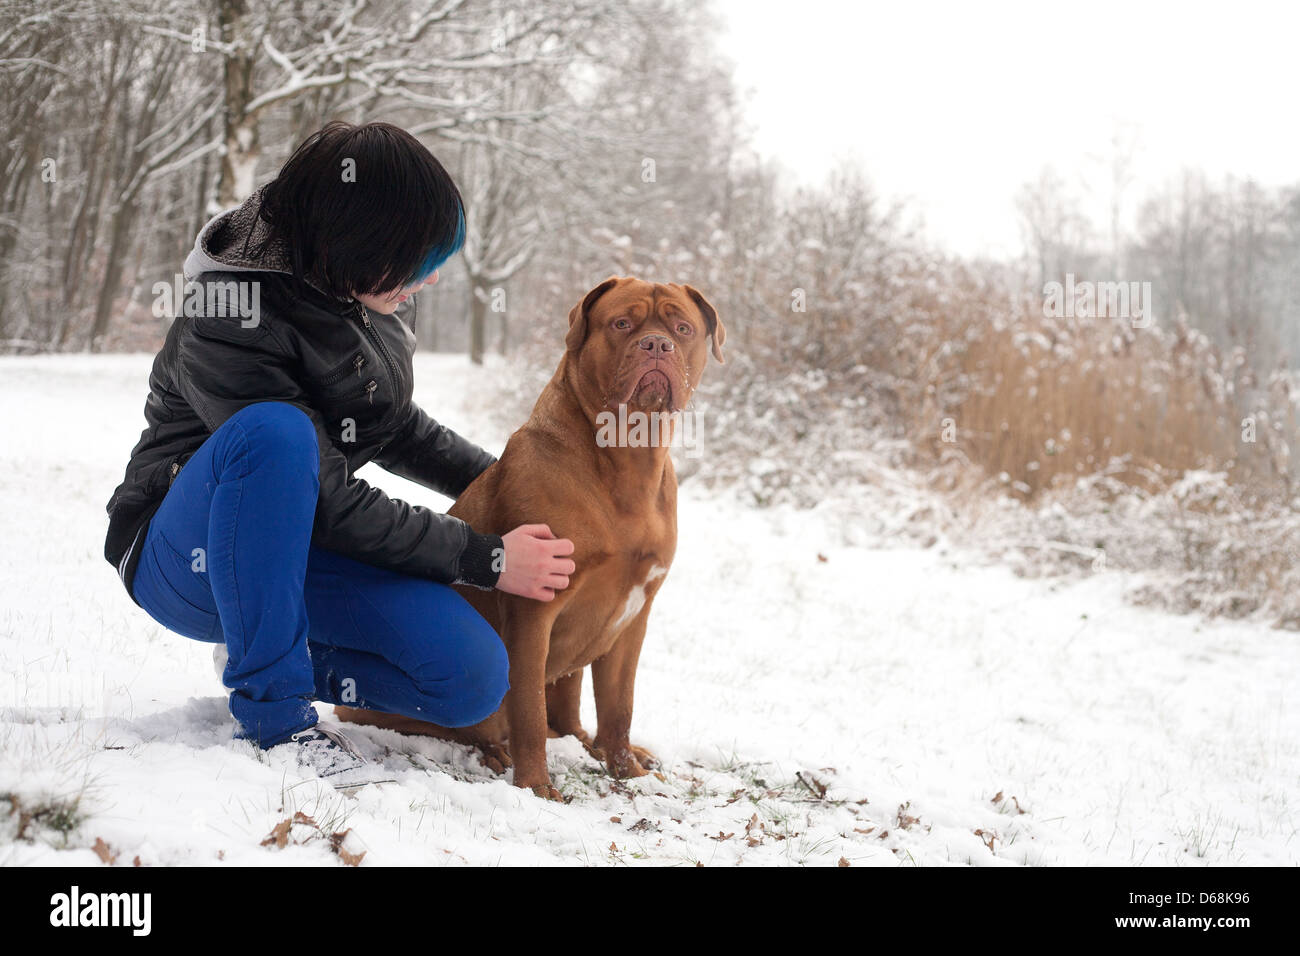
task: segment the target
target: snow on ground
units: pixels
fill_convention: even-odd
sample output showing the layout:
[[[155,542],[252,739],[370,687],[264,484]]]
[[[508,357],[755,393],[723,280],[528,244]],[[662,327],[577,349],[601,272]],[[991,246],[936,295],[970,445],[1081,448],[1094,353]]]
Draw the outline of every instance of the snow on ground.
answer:
[[[334,864],[363,852],[362,864],[796,864],[825,865],[1296,864],[1300,704],[1290,692],[1300,676],[1295,634],[1248,622],[1206,621],[1126,605],[1121,598],[1136,576],[1110,570],[1079,580],[1025,580],[940,542],[926,550],[900,541],[865,547],[841,508],[762,511],[682,485],[678,556],[653,611],[639,672],[633,739],[664,759],[663,777],[613,782],[572,738],[549,742],[551,772],[570,803],[545,802],[489,773],[465,747],[357,727],[351,734],[399,780],[346,797],[230,738],[233,727],[206,645],[168,633],[132,604],[102,554],[106,503],[141,427],[149,356],[0,358],[0,594],[0,865],[43,864]],[[481,407],[485,374],[458,357],[420,356],[417,397],[433,415],[498,453],[506,436]],[[445,508],[445,499],[368,468],[392,492]],[[298,811],[312,819],[280,830],[280,841],[262,842]],[[594,708],[586,689],[584,723],[594,732]]]

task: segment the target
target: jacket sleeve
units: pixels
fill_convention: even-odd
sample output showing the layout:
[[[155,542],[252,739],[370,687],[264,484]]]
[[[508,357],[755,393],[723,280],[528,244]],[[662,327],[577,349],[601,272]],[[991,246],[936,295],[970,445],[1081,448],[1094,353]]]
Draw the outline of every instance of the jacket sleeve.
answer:
[[[267,401],[287,402],[299,408],[313,421],[319,452],[319,493],[312,538],[316,545],[369,564],[446,583],[462,583],[485,589],[494,587],[499,576],[500,536],[476,534],[463,520],[391,497],[351,474],[346,457],[331,442],[318,412],[312,408],[294,373],[297,361],[291,350],[281,344],[265,320],[250,329],[229,318],[194,316],[177,340],[177,388],[212,432],[246,405]]]
[[[397,437],[385,447],[375,462],[392,473],[408,479],[455,499],[487,468],[497,460],[494,456],[433,419],[412,401],[407,419]]]

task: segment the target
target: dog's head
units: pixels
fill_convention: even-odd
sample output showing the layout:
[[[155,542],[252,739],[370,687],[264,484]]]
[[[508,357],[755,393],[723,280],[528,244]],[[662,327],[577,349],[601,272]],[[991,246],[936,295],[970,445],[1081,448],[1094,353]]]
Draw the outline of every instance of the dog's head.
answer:
[[[616,409],[620,404],[646,411],[678,412],[686,406],[700,380],[710,349],[718,363],[724,362],[721,348],[727,333],[713,306],[691,285],[653,283],[636,278],[611,276],[589,291],[570,313],[566,346],[580,378],[591,385],[603,408]]]

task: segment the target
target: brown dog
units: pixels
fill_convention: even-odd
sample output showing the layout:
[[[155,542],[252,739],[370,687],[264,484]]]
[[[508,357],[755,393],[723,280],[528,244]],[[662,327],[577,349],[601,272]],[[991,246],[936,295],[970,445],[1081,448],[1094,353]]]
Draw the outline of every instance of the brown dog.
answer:
[[[668,447],[671,431],[665,428],[654,445],[648,427],[637,432],[635,416],[682,411],[699,382],[712,339],[712,354],[721,363],[725,329],[711,304],[693,287],[612,276],[593,288],[570,313],[565,354],[525,425],[512,435],[499,461],[477,478],[449,510],[481,533],[503,534],[527,523],[545,523],[556,536],[573,540],[576,569],[568,585],[549,602],[464,587],[457,589],[500,633],[508,652],[510,689],[499,712],[472,728],[451,729],[396,715],[336,706],[338,718],[470,743],[483,749],[488,765],[499,772],[514,763],[514,784],[553,799],[561,799],[548,777],[546,737],[573,734],[617,777],[641,776],[658,763],[651,753],[629,743],[635,673],[651,605],[673,560],[676,544],[676,478]],[[598,724],[594,742],[583,730],[578,716],[583,667],[591,665]],[[619,415],[619,405],[626,405],[626,443],[611,442],[610,417]]]

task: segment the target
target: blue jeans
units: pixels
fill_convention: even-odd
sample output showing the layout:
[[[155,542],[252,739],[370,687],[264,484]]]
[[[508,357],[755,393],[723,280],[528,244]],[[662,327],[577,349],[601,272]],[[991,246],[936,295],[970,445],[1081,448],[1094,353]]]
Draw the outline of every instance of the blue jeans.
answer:
[[[449,727],[471,726],[496,712],[508,688],[508,660],[504,645],[492,627],[452,587],[382,569],[310,545],[318,492],[319,451],[314,427],[304,412],[286,403],[266,402],[246,406],[222,424],[184,465],[151,522],[133,583],[133,595],[150,616],[168,629],[200,641],[225,643],[229,655],[223,678],[237,725],[236,735],[268,748],[317,723],[313,700],[404,715]]]

